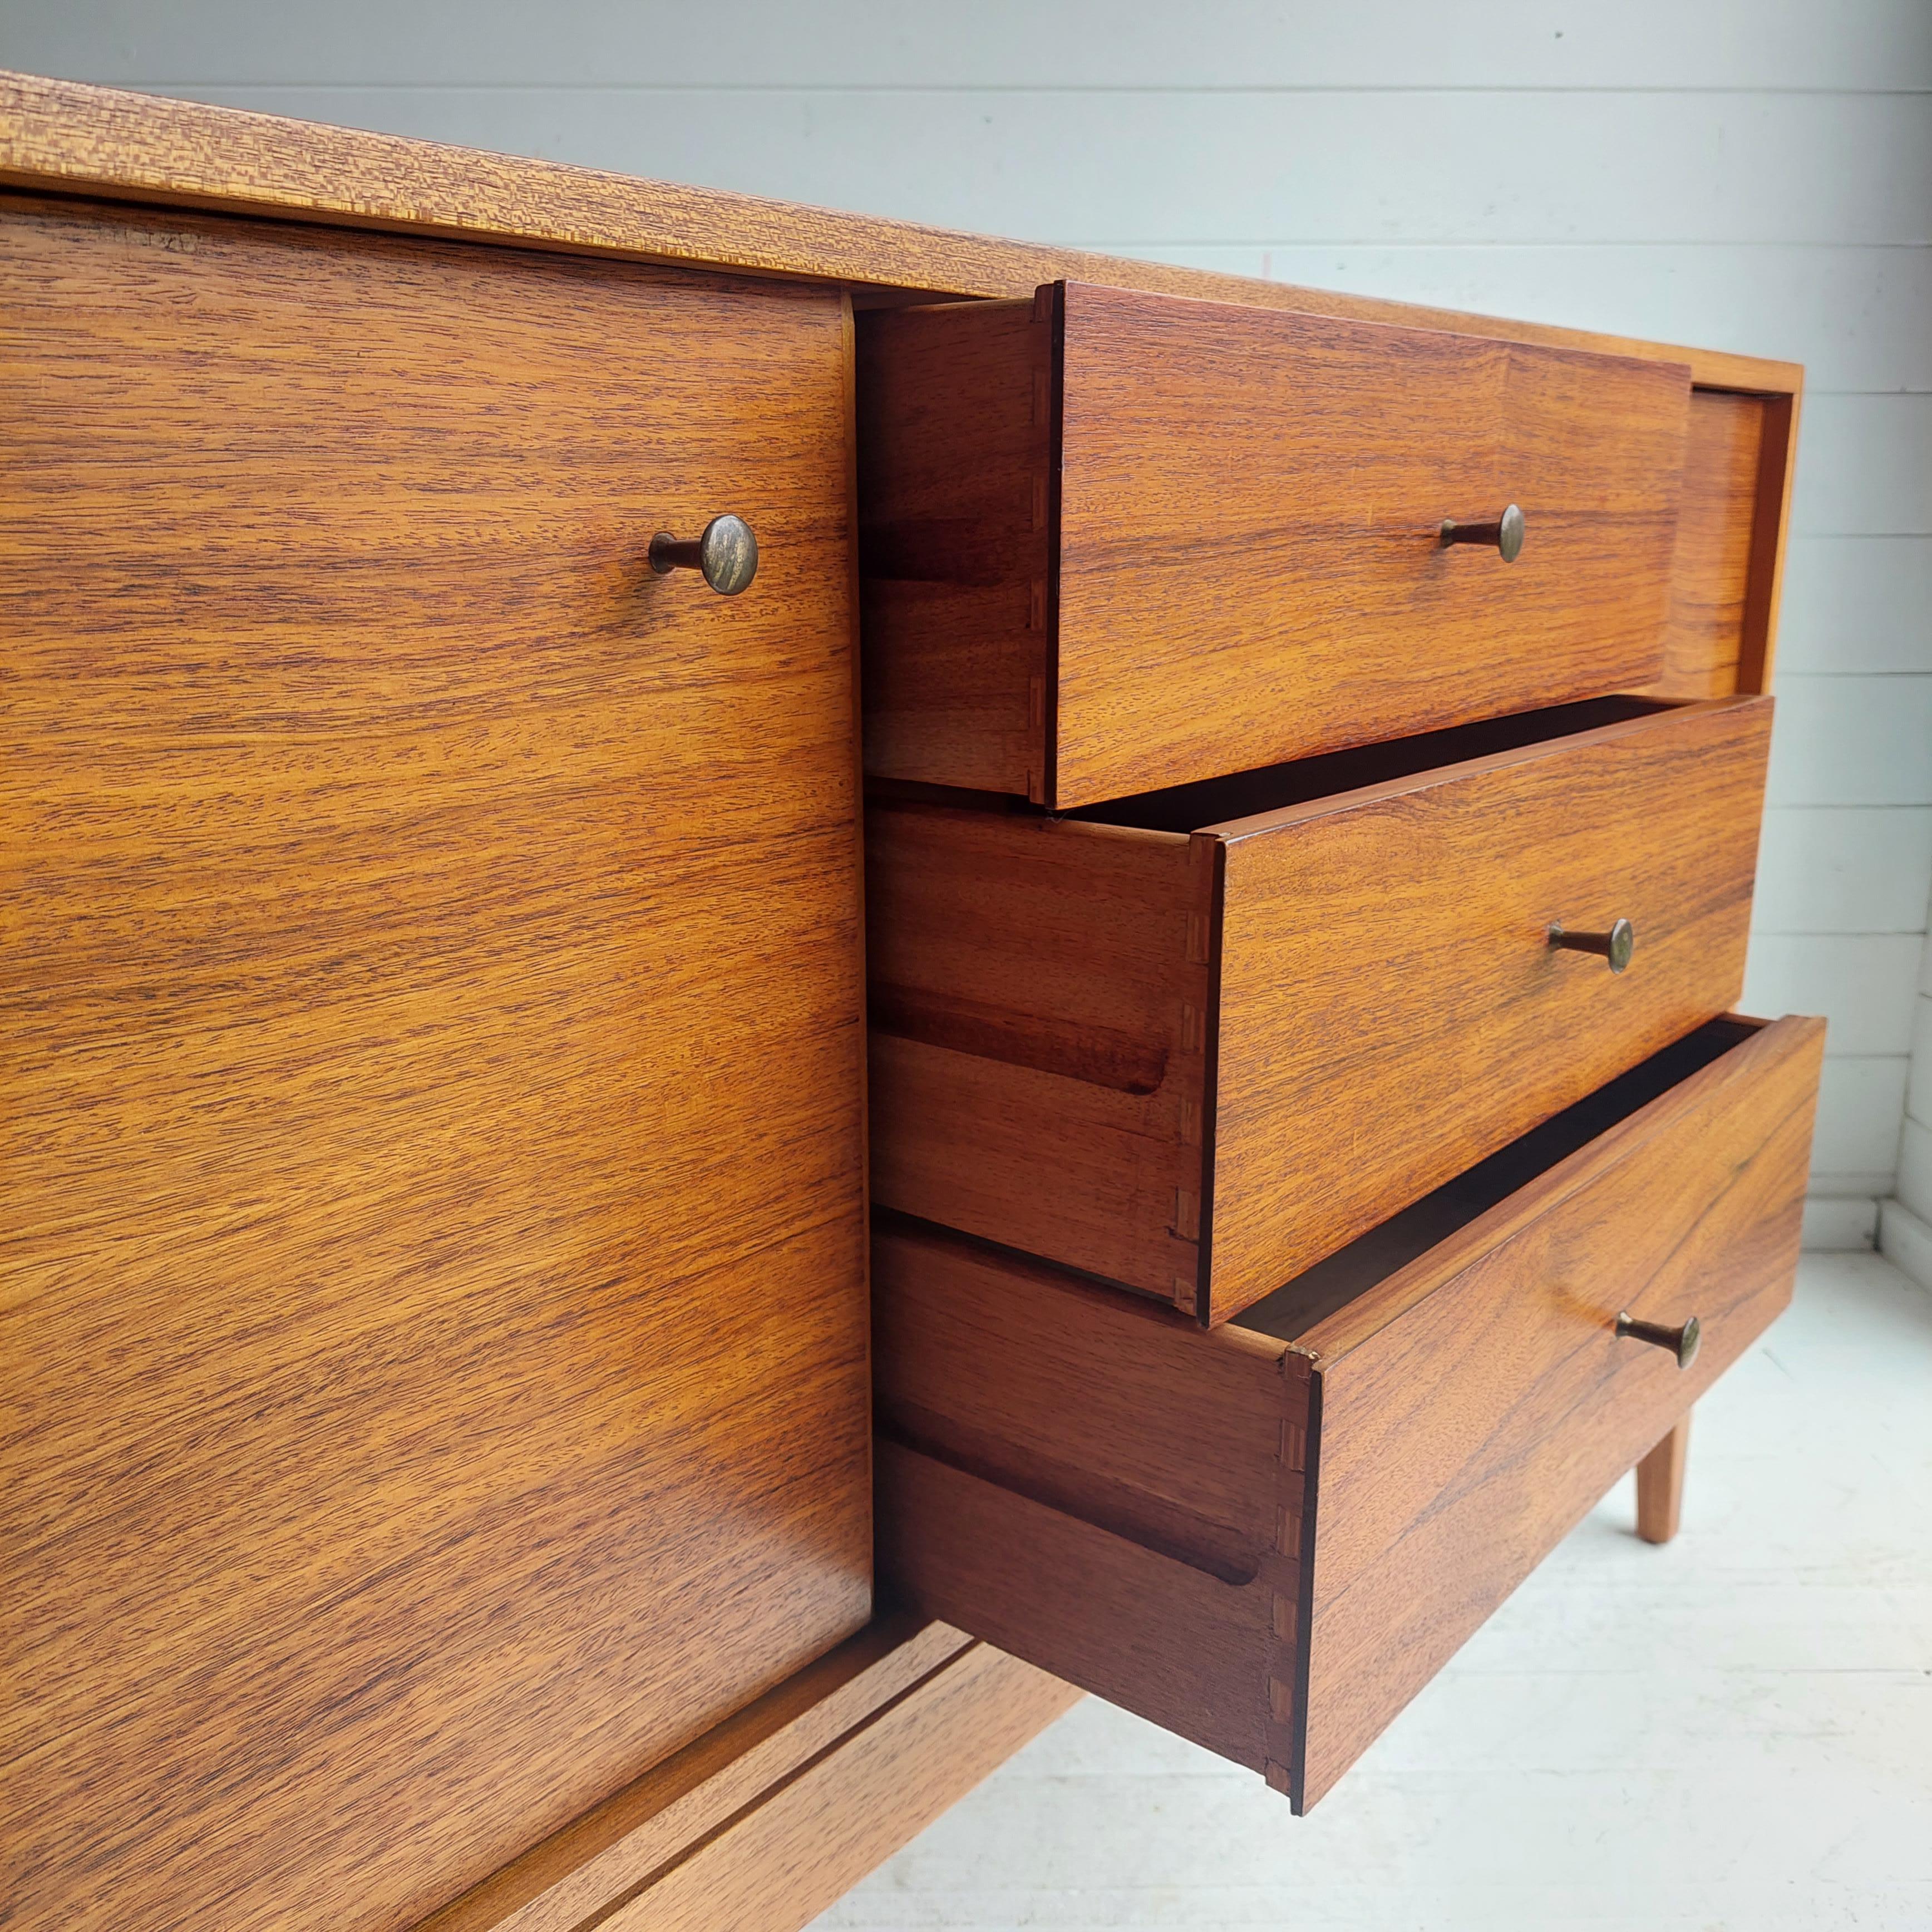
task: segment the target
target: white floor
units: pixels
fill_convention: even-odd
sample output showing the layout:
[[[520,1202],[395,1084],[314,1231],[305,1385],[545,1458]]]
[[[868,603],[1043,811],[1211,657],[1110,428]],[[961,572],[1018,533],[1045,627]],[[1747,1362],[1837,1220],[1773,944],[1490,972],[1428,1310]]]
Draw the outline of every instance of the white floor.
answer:
[[[1700,1405],[1694,1432],[1684,1530],[1666,1549],[1636,1542],[1628,1479],[1571,1536],[1307,1820],[1297,1821],[1258,1780],[1090,1697],[818,1921],[814,1932],[916,1932],[916,1928],[1349,1928],[1382,1932],[1816,1932],[1932,1929],[1932,1296],[1871,1255],[1808,1255],[1793,1310]]]

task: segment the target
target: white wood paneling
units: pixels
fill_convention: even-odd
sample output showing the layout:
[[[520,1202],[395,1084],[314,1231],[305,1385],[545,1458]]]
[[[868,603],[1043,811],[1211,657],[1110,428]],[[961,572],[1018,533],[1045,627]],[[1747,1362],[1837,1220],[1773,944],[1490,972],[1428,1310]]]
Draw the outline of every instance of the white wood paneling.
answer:
[[[1850,536],[1834,538],[1793,537],[1788,544],[1778,652],[1780,679],[1798,673],[1858,676],[1908,672],[1932,674],[1932,537]],[[1811,458],[1808,424],[1801,427],[1800,468]]]
[[[1910,1054],[1922,935],[1856,934],[1777,934],[1760,932],[1753,938],[1743,996],[1744,1010],[1774,1016],[1792,1012],[1824,1015],[1828,1022],[1828,1043],[1834,1054],[1856,1056],[1905,1056]]]
[[[1897,1173],[1908,1064],[1904,1054],[1890,1057],[1848,1057],[1827,1052],[1821,1080],[1812,1162],[1813,1183],[1817,1192],[1840,1195],[1864,1194],[1876,1198],[1890,1192]]]
[[[1932,1126],[1907,1116],[1902,1133],[1897,1194],[1911,1211],[1925,1220],[1932,1220]]]
[[[1932,394],[1823,394],[1808,395],[1802,430],[1804,448],[1792,504],[1792,533],[1804,536],[1923,536],[1932,532]]]
[[[1906,1101],[1907,1115],[1932,1130],[1932,995],[1920,991],[1914,1001],[1911,1053],[1912,1068]],[[1927,952],[1926,958],[1932,961],[1932,952]]]
[[[150,0],[6,0],[0,7],[0,48],[18,65],[80,77],[173,87],[181,83],[601,86],[617,80],[708,89],[724,74],[746,88],[1009,88],[1018,85],[1114,89],[1552,88],[1870,90],[1932,87],[1932,19],[1918,0],[1631,0],[1583,8],[1557,0],[1502,0],[1443,8],[1405,0],[1356,0],[1350,6],[1280,4],[1279,0],[1223,0],[1189,10],[1100,0],[978,0],[972,8],[908,8],[898,0],[828,0],[812,5],[716,4],[698,16],[680,0],[548,0],[542,8],[463,0],[337,0],[328,8],[232,0],[156,8]]]
[[[1911,1210],[1901,1198],[1892,1198],[1880,1203],[1879,1246],[1888,1260],[1924,1288],[1932,1289],[1932,1224]]]
[[[1781,670],[1778,682],[1778,704],[1767,784],[1768,800],[1774,806],[1856,804],[1920,807],[1932,802],[1932,676],[1796,676]]]
[[[1803,1248],[1814,1251],[1850,1252],[1872,1249],[1876,1244],[1878,1222],[1877,1202],[1867,1196],[1838,1197],[1813,1193],[1808,1197],[1803,1208],[1802,1239]]]
[[[1924,926],[1927,900],[1932,896],[1932,807],[1770,807],[1764,815],[1755,891],[1754,926],[1757,935],[1808,932],[1852,934],[1918,934]]]

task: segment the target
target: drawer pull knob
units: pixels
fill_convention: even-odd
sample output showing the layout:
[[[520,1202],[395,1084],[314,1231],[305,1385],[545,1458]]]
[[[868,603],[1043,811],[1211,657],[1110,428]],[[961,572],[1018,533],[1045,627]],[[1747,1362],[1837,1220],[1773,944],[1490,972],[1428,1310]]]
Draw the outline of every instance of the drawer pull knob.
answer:
[[[1693,1314],[1681,1327],[1673,1328],[1634,1318],[1626,1310],[1617,1316],[1615,1333],[1618,1338],[1633,1339],[1661,1348],[1672,1354],[1680,1370],[1688,1367],[1697,1354],[1701,1339],[1699,1318]]]
[[[1452,519],[1444,520],[1440,527],[1440,542],[1444,546],[1458,544],[1478,544],[1496,547],[1504,562],[1514,562],[1522,550],[1526,530],[1526,519],[1521,509],[1514,503],[1507,506],[1498,518],[1492,521],[1464,523]]]
[[[1559,923],[1552,923],[1548,928],[1548,943],[1552,948],[1576,951],[1600,956],[1606,960],[1612,973],[1620,974],[1628,968],[1634,955],[1634,931],[1628,919],[1618,918],[1606,932],[1569,932]]]
[[[713,518],[696,541],[680,541],[665,532],[652,536],[648,557],[653,572],[664,575],[677,568],[698,569],[712,591],[725,596],[737,596],[752,584],[758,565],[758,548],[754,535],[748,524],[734,514]]]

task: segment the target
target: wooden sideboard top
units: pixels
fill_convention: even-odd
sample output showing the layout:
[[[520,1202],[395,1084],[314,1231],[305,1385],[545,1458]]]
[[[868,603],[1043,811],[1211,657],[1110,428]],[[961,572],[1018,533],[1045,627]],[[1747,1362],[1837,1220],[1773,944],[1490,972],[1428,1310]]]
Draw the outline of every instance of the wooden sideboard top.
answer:
[[[854,288],[860,302],[922,296],[1028,296],[1042,283],[1066,280],[1382,322],[1480,332],[1506,339],[1688,362],[1699,386],[1784,397],[1802,390],[1799,364],[1688,348],[956,232],[530,159],[0,70],[0,184],[548,248],[840,283]]]

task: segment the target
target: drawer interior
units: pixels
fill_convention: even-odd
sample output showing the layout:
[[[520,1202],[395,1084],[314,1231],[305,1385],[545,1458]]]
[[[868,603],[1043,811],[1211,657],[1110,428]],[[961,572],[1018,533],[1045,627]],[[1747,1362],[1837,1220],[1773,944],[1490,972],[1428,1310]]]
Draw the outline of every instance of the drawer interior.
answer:
[[[1631,695],[1613,695],[1539,709],[1128,796],[1061,814],[1077,821],[1184,834],[1430,771],[1624,722],[1675,707],[1666,701]]]
[[[1240,1312],[1240,1326],[1281,1341],[1292,1342],[1514,1193],[1755,1034],[1762,1023],[1728,1015],[1706,1023],[1300,1274]]]

